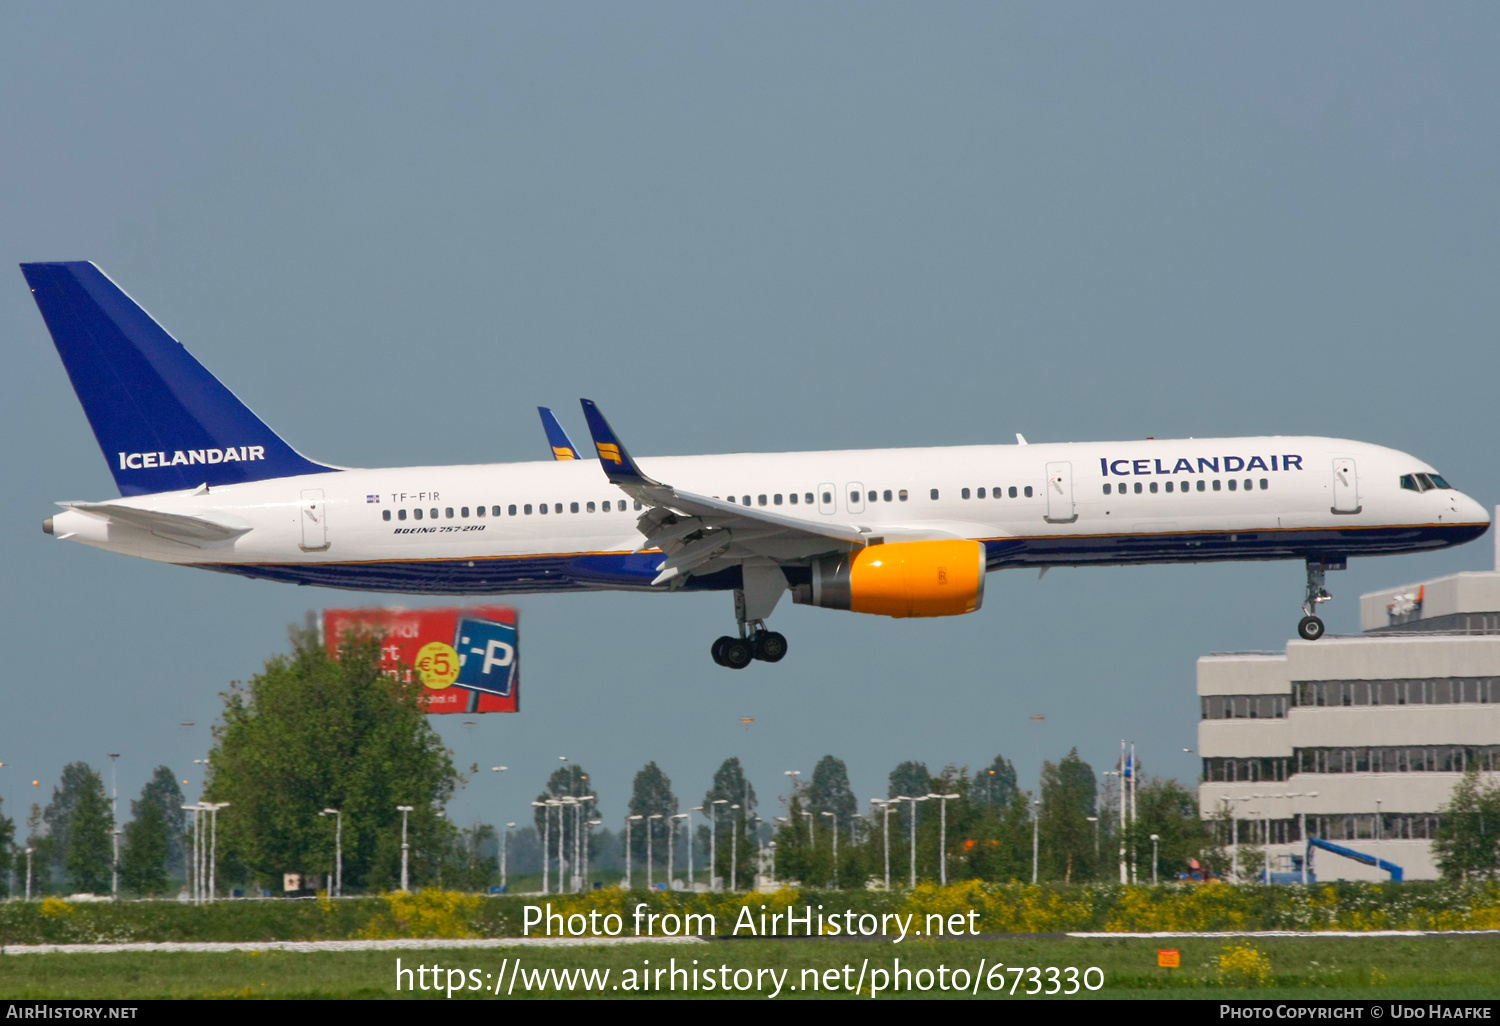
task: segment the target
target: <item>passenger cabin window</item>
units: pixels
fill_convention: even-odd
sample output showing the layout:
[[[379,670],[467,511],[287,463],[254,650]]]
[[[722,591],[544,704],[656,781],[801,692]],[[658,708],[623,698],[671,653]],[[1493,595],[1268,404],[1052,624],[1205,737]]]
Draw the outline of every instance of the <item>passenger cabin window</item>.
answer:
[[[742,504],[746,506],[751,505],[751,497],[748,495],[744,495],[742,498]]]
[[[1108,495],[1112,492],[1112,484],[1107,482],[1103,484],[1103,494]]]
[[[935,488],[930,490],[930,499],[934,501],[938,500],[939,496],[939,490]]]
[[[478,506],[475,511],[476,515],[481,518],[486,515],[486,507],[482,506]]]
[[[890,502],[893,498],[893,494],[891,490],[884,490],[883,495],[883,500],[886,502]]]
[[[508,515],[513,516],[517,515],[517,507],[514,503],[508,506]],[[494,510],[495,515],[499,516],[499,507],[495,507]],[[529,506],[525,509],[528,514],[531,512]]]
[[[470,516],[470,511],[469,507],[461,507],[460,511],[460,515],[462,518],[466,518]]]
[[[811,505],[815,503],[814,493],[805,493],[804,500],[806,504]],[[825,497],[824,501],[830,503],[832,502],[831,494],[825,493]]]
[[[405,521],[407,518],[407,512],[405,509],[401,509],[398,512],[397,520],[401,521]]]
[[[388,521],[392,519],[391,511],[388,509],[382,511],[383,520]]]
[[[978,488],[976,493],[977,497],[981,499],[986,498],[986,488],[982,487]]]
[[[898,497],[899,501],[903,502],[908,501],[908,492],[905,488],[898,491]]]
[[[1141,494],[1143,491],[1143,486],[1141,482],[1133,482],[1133,490],[1135,494]]]
[[[423,511],[419,508],[413,510],[414,519],[419,520],[423,519]]]
[[[768,503],[768,498],[766,494],[759,494],[758,497],[758,505],[765,507]]]
[[[1017,490],[1016,486],[1010,486],[1008,490],[1008,497],[1013,498],[1017,498]]]
[[[1227,483],[1228,485],[1228,490],[1233,491],[1237,490],[1237,481],[1234,479],[1229,479]]]
[[[851,505],[859,506],[860,500],[859,491],[851,491],[849,495],[849,501]]]
[[[970,489],[966,487],[961,490],[961,498],[966,500],[971,498]]]
[[[1206,482],[1200,479],[1196,483],[1196,487],[1197,491],[1201,492],[1205,491],[1206,487]]]
[[[775,493],[773,496],[773,504],[779,506],[783,504],[783,493]]]
[[[580,506],[579,503],[575,501],[570,504],[570,512],[577,514],[580,510]]]
[[[1032,486],[1025,486],[1024,491],[1024,496],[1028,498],[1033,497],[1033,490]]]
[[[586,503],[586,512],[592,513],[596,511],[596,503],[591,501]]]
[[[790,504],[795,505],[799,503],[799,497],[798,493],[789,493],[788,497]]]
[[[1153,481],[1149,483],[1149,490],[1152,494],[1156,494],[1158,491],[1158,482]]]
[[[533,508],[532,504],[525,504],[524,509],[524,515],[531,515],[533,512]]]
[[[1212,483],[1212,490],[1217,491],[1221,490],[1221,482],[1216,479]]]

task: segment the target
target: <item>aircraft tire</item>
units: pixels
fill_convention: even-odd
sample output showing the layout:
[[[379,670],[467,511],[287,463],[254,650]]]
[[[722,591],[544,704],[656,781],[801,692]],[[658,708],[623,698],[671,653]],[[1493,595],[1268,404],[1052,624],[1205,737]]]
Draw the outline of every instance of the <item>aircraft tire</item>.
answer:
[[[743,638],[724,638],[725,643],[721,646],[720,651],[722,659],[721,665],[734,669],[742,669],[752,661],[753,653],[750,643]]]
[[[1320,639],[1326,631],[1322,620],[1315,616],[1306,616],[1299,621],[1297,629],[1299,635],[1302,639],[1311,641]]]
[[[769,631],[757,632],[754,638],[754,658],[763,661],[774,663],[779,661],[786,655],[788,647],[786,639],[780,632]]]
[[[721,636],[712,643],[711,650],[711,656],[716,664],[722,666],[726,666],[723,655],[723,649],[725,645],[735,639],[728,636]]]

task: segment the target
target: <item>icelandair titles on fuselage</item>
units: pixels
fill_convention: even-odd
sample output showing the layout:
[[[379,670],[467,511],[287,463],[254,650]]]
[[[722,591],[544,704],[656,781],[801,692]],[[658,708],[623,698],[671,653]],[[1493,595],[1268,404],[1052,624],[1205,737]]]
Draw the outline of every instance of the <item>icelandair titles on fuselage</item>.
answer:
[[[175,450],[169,455],[164,452],[152,452],[118,453],[120,469],[138,469],[197,464],[217,464],[223,462],[265,460],[265,447],[257,445],[216,449]]]
[[[1295,470],[1302,471],[1302,456],[1297,453],[1265,456],[1256,455],[1248,458],[1232,455],[1210,458],[1197,457],[1195,461],[1187,458],[1177,458],[1170,468],[1161,458],[1145,459],[1100,459],[1102,473],[1106,476],[1142,476],[1215,473],[1237,473],[1257,470],[1270,472]]]

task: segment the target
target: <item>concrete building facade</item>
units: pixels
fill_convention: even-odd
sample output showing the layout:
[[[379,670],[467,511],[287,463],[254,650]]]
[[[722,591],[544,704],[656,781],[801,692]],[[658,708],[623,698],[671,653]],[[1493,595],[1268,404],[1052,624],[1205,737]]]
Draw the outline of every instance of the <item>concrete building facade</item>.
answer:
[[[1467,767],[1500,774],[1500,573],[1466,573],[1362,596],[1362,635],[1289,642],[1284,653],[1219,653],[1198,660],[1200,811],[1205,818],[1226,818],[1243,854],[1252,845],[1270,857],[1273,870],[1290,871],[1304,851],[1306,835],[1324,838],[1402,866],[1407,880],[1438,877],[1431,846],[1441,810]],[[1312,863],[1318,879],[1384,880],[1386,872],[1321,851]]]

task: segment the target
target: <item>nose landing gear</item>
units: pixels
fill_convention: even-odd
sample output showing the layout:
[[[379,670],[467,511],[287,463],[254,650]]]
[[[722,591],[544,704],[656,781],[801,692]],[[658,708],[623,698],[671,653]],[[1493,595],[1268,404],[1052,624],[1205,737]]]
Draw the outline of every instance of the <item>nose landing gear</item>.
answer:
[[[1330,600],[1332,596],[1324,587],[1326,571],[1347,569],[1347,557],[1307,558],[1306,563],[1307,582],[1303,606],[1304,616],[1298,623],[1298,634],[1302,639],[1311,641],[1321,638],[1325,632],[1324,622],[1316,615],[1317,606]]]

